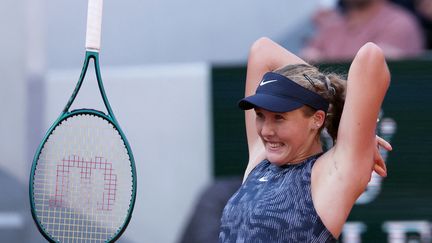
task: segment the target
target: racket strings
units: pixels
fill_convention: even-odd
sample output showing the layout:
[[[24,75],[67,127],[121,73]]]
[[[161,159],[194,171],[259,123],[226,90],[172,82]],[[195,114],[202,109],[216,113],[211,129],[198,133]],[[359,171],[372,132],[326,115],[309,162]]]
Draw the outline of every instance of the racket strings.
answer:
[[[117,175],[113,173],[112,164],[102,157],[96,157],[87,161],[75,155],[70,155],[67,159],[65,158],[57,165],[56,178],[56,187],[54,199],[50,199],[50,206],[55,206],[62,207],[64,202],[63,197],[69,190],[69,178],[72,169],[76,168],[80,175],[80,180],[81,192],[91,192],[92,176],[95,172],[95,170],[99,170],[103,173],[104,189],[102,202],[98,202],[98,210],[111,210],[116,198]],[[81,206],[91,207],[91,199],[88,194],[81,195],[88,200],[83,201],[88,203]]]
[[[67,118],[56,127],[47,140],[42,149],[35,169],[33,189],[36,216],[44,230],[56,240],[63,242],[104,242],[114,237],[123,225],[131,207],[133,180],[130,158],[124,142],[119,133],[111,123],[101,117],[87,114],[82,114]]]

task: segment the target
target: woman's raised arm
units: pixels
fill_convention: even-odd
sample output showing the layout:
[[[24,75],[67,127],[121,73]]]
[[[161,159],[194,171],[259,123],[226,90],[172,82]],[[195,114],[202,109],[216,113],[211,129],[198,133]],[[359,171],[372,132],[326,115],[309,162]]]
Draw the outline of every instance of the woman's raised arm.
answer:
[[[379,47],[372,43],[366,43],[358,52],[351,65],[348,76],[346,99],[339,127],[336,145],[334,151],[335,161],[344,173],[349,173],[353,180],[365,187],[370,179],[371,171],[374,165],[374,153],[376,149],[376,141],[375,132],[378,115],[386,92],[389,86],[390,80],[390,74],[382,51]]]
[[[268,38],[263,37],[254,42],[250,50],[248,59],[245,92],[245,96],[249,96],[254,94],[257,87],[263,76],[266,72],[273,71],[286,65],[291,64],[296,64],[305,63],[303,60],[279,45]],[[245,117],[249,157],[248,165],[245,174],[244,178],[246,178],[251,170],[261,161],[264,159],[264,147],[258,136],[255,125],[255,114],[254,110],[247,110],[245,113]]]

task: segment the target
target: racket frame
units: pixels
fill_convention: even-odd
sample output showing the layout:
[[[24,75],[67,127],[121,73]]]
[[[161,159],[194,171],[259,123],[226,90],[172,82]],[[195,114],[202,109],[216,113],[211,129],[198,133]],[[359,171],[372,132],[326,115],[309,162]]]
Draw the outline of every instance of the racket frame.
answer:
[[[29,184],[29,194],[32,217],[42,235],[50,242],[56,242],[50,234],[45,229],[39,220],[36,214],[34,198],[34,191],[33,187],[36,168],[39,157],[46,142],[52,133],[59,124],[70,117],[81,114],[98,116],[108,121],[119,133],[123,141],[129,157],[132,175],[132,191],[130,204],[128,213],[123,224],[116,233],[113,238],[107,240],[106,242],[113,242],[119,238],[122,235],[130,221],[134,207],[136,198],[137,183],[135,161],[130,146],[113,113],[105,92],[101,76],[99,64],[99,52],[95,51],[87,50],[86,53],[83,67],[79,79],[73,92],[65,107],[60,115],[54,123],[48,130],[38,148],[33,159]],[[107,109],[108,115],[100,111],[92,109],[78,109],[70,111],[69,110],[79,91],[85,78],[91,58],[94,62],[95,71],[99,89],[101,95],[106,109]]]

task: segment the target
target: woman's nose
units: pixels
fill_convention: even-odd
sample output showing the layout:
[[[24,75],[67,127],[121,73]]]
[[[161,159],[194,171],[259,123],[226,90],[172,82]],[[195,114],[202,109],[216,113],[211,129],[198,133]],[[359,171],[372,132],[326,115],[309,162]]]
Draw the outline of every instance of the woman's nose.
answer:
[[[271,136],[275,134],[273,125],[268,122],[264,122],[262,125],[261,131],[261,135],[264,136]]]

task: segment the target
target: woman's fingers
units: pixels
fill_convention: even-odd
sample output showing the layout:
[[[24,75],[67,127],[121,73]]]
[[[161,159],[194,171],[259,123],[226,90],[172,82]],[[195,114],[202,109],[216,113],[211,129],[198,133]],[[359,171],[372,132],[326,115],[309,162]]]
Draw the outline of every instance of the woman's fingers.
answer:
[[[386,177],[387,176],[387,172],[385,168],[381,167],[376,164],[375,163],[374,170],[375,172],[382,177]]]
[[[385,162],[381,155],[379,151],[379,150],[378,146],[375,150],[374,155],[374,166],[373,168],[376,173],[383,177],[386,177],[387,175],[387,170]]]
[[[387,150],[390,151],[392,150],[392,148],[391,144],[382,138],[377,135],[376,136],[377,145],[382,147]]]

